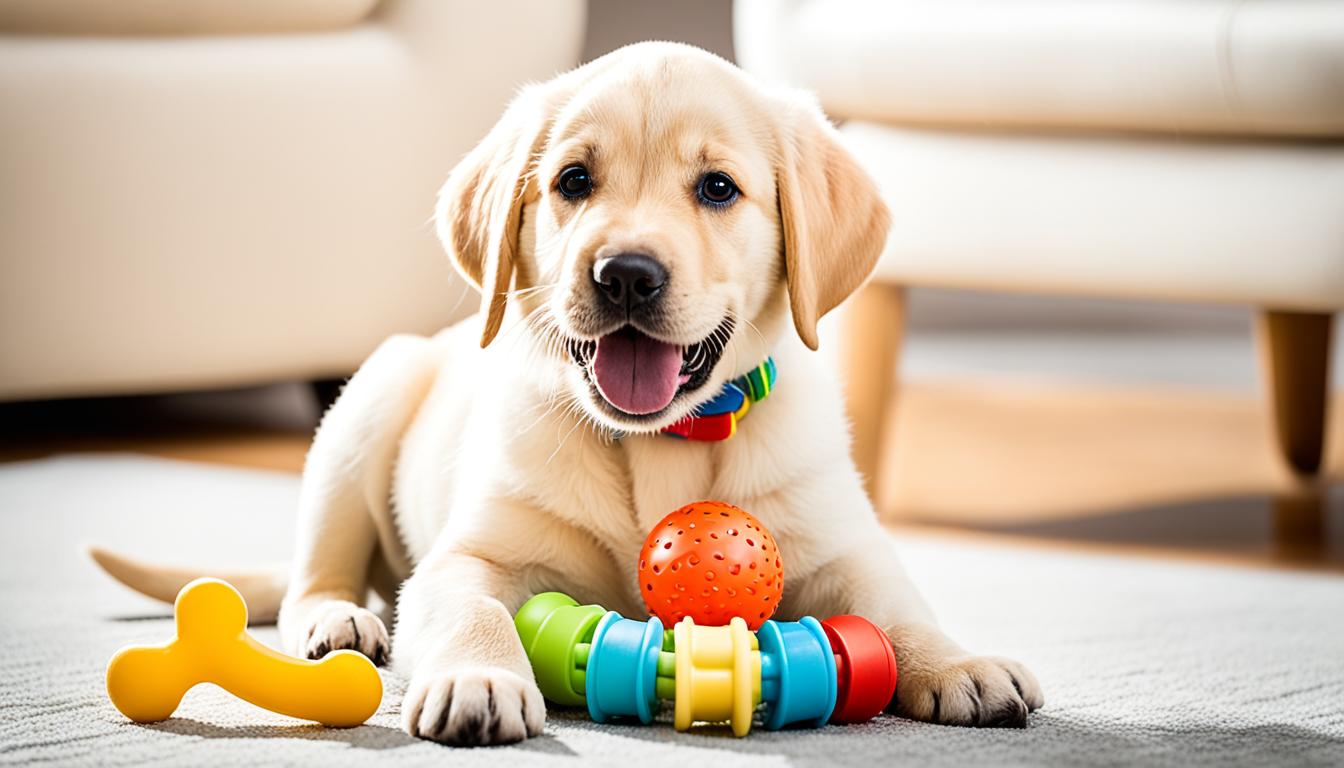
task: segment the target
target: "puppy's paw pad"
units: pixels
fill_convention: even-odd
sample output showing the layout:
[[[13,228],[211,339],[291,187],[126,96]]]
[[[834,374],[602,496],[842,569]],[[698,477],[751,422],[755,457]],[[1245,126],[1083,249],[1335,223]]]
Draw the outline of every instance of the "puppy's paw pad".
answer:
[[[1034,675],[1017,661],[994,657],[957,657],[926,664],[910,670],[901,670],[896,697],[897,713],[914,719],[943,724],[988,727],[1026,728],[1028,714],[1043,705],[1043,695]]]
[[[346,649],[358,651],[380,666],[386,663],[389,653],[389,637],[383,622],[369,610],[344,601],[329,601],[314,611],[309,618],[310,624],[303,647],[303,654],[309,659],[319,659],[332,651]]]
[[[402,726],[410,735],[447,744],[470,746],[513,743],[541,733],[545,719],[545,705],[541,694],[535,683],[505,669],[490,667],[477,667],[413,675],[402,706]]]

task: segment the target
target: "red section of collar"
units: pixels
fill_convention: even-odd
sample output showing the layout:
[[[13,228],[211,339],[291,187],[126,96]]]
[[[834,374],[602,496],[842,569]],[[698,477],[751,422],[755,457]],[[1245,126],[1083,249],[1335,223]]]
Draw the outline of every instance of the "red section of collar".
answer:
[[[710,416],[688,416],[664,428],[661,432],[694,441],[720,441],[725,440],[733,436],[736,426],[736,417],[734,413],[723,413]]]

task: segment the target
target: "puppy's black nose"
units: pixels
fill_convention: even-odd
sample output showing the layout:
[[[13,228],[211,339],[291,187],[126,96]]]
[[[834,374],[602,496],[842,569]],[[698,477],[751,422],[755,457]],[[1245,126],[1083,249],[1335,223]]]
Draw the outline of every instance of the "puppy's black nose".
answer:
[[[663,289],[667,281],[667,270],[655,259],[643,253],[623,253],[615,256],[598,260],[594,265],[592,277],[598,292],[613,303],[630,310],[656,297]]]

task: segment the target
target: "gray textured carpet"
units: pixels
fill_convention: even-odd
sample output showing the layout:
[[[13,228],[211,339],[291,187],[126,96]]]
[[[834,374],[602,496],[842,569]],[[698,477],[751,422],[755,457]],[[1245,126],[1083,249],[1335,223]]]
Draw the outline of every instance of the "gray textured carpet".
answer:
[[[981,731],[916,724],[888,716],[868,725],[752,735],[739,741],[714,730],[679,735],[667,727],[594,726],[577,713],[553,713],[544,736],[512,748],[453,750],[408,738],[396,726],[402,682],[388,677],[384,706],[368,725],[352,730],[326,730],[255,709],[210,686],[197,688],[170,721],[146,727],[129,723],[106,701],[102,679],[106,659],[122,644],[171,637],[168,610],[112,584],[79,555],[79,542],[98,541],[153,558],[210,564],[237,564],[284,559],[288,550],[297,482],[293,477],[127,457],[73,458],[0,466],[0,762],[108,765],[399,765],[573,763],[631,766],[719,764],[988,765],[1344,765],[1344,578],[1280,573],[960,544],[920,538],[896,544],[951,631],[973,648],[1016,656],[1034,667],[1046,689],[1047,703],[1025,731]],[[274,643],[274,630],[261,627],[258,636]]]

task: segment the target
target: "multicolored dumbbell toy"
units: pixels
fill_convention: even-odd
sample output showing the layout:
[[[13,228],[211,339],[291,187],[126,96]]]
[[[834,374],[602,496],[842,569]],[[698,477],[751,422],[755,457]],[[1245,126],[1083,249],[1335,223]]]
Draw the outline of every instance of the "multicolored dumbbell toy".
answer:
[[[729,723],[735,735],[747,735],[756,706],[764,702],[764,723],[769,730],[800,722],[817,727],[827,722],[858,723],[877,715],[890,699],[896,684],[896,661],[886,634],[860,616],[839,616],[822,623],[808,616],[797,622],[765,621],[754,634],[740,617],[723,626],[699,626],[688,616],[667,632],[658,618],[637,622],[595,605],[582,606],[566,595],[552,592],[536,595],[517,612],[515,623],[543,694],[557,704],[587,707],[594,720],[604,722],[617,716],[634,717],[647,724],[655,717],[660,699],[674,701],[674,727],[683,731],[697,721]]]

